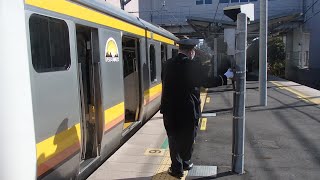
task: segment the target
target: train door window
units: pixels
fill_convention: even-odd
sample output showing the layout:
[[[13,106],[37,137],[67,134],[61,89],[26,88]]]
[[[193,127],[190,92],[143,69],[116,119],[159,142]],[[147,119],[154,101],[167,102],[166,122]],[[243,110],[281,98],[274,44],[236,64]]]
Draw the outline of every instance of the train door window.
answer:
[[[161,62],[164,63],[167,59],[167,49],[165,45],[161,45]]]
[[[139,87],[140,89],[139,66],[139,60],[140,56],[139,51],[139,40],[135,38],[124,36],[122,40],[122,44],[123,52],[122,50],[123,58],[123,69],[124,87],[125,117],[125,121],[123,129],[126,129],[133,124],[133,122],[137,121],[138,119],[140,103],[140,92]]]
[[[172,57],[174,57],[178,55],[178,50],[176,49],[172,49]]]
[[[155,49],[154,45],[150,45],[150,51],[149,49],[150,58],[149,56],[150,66],[150,72],[151,82],[157,81],[156,80],[156,60],[155,53]]]
[[[69,67],[71,62],[70,55],[69,34],[68,27],[65,21],[53,18],[40,15],[32,15],[29,20],[30,39],[31,47],[32,62],[34,69],[38,72],[45,72],[67,70]]]

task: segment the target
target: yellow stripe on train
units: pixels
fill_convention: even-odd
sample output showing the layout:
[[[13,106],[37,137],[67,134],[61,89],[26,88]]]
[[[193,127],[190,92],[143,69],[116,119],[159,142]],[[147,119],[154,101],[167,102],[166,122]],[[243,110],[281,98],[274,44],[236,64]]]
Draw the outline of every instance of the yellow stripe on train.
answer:
[[[151,97],[157,94],[162,92],[162,83],[159,84],[149,89],[144,92],[144,97],[146,98]]]
[[[41,164],[50,159],[64,150],[73,145],[80,142],[81,137],[80,124],[81,123],[79,123],[64,131],[45,140],[44,140],[36,145],[37,153],[37,165]]]
[[[111,122],[119,117],[119,116],[124,115],[125,107],[124,102],[123,102],[119,103],[119,104],[112,107],[104,111],[105,119],[105,125]]]
[[[63,0],[25,0],[26,4],[44,9],[77,18],[95,23],[128,32],[141,36],[145,36],[145,31],[144,29],[134,25],[107,15],[85,7],[69,1]],[[170,39],[160,35],[154,33],[154,39],[160,41],[170,44],[174,45],[174,41]],[[151,34],[149,30],[146,37],[151,38]]]

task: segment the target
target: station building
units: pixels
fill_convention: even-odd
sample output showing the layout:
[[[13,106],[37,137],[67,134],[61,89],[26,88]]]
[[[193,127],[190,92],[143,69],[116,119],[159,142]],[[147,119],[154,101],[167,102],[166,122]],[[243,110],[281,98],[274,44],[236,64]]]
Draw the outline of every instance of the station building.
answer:
[[[252,40],[257,40],[259,35],[259,28],[260,0],[177,0],[173,1],[159,0],[131,0],[125,7],[125,11],[129,12],[142,19],[165,28],[179,37],[191,37],[209,39],[213,36],[219,38],[218,45],[219,43],[218,56],[223,57],[227,48],[221,48],[224,42],[223,37],[223,29],[229,27],[234,27],[235,23],[223,14],[223,8],[230,6],[249,3],[253,3],[255,7],[255,20],[248,25],[248,30],[249,44],[253,44]],[[268,27],[270,36],[280,36],[285,44],[286,56],[286,78],[316,88],[320,89],[320,80],[314,77],[320,77],[320,52],[319,48],[320,40],[320,1],[314,0],[268,0],[268,13],[269,19]],[[120,8],[120,0],[105,0],[111,3]],[[259,57],[256,53],[253,57]]]

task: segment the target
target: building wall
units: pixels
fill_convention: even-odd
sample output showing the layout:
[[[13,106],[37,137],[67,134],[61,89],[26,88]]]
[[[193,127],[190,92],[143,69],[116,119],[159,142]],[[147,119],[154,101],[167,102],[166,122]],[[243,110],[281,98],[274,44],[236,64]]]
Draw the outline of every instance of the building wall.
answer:
[[[121,8],[120,5],[120,0],[105,0],[106,2],[111,4],[116,7]]]
[[[310,33],[310,37],[309,62],[309,67],[312,69],[320,69],[320,2],[315,0],[305,0],[305,3],[304,12],[306,12],[304,19],[304,32],[306,32]]]
[[[244,1],[251,1],[255,6],[255,18],[259,20],[260,6],[258,0],[229,0],[209,0],[174,0],[169,1],[161,0],[139,0],[140,13],[140,17],[148,21],[158,24],[186,24],[186,17],[190,16],[197,17],[209,18],[213,18],[217,20],[230,20],[223,13],[223,8],[229,6],[248,3],[249,2],[241,2]],[[303,0],[269,0],[269,16],[274,16],[283,14],[294,13],[298,13],[302,12],[303,4]],[[204,4],[207,2],[209,4]],[[234,1],[238,1],[237,3]]]
[[[290,32],[287,33],[287,40],[286,44],[287,46],[286,50],[287,54],[286,65],[286,78],[293,81],[318,89],[320,89],[320,78],[319,80],[320,72],[320,33],[320,1],[314,0],[303,0],[303,8],[304,18],[301,23],[299,27],[294,29]]]

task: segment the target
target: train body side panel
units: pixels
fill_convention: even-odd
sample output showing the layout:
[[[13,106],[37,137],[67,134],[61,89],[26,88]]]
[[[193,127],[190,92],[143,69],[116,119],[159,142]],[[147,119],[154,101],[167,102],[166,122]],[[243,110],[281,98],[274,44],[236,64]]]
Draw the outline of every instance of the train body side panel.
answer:
[[[104,122],[104,129],[103,136],[101,144],[101,154],[102,158],[106,156],[117,146],[118,146],[122,137],[122,132],[124,120],[124,103],[123,80],[122,55],[122,44],[121,35],[120,31],[113,30],[104,28],[100,28],[99,31],[100,57],[101,75],[102,95]],[[116,45],[114,50],[117,52],[118,56],[113,62],[112,59],[106,60],[106,48],[108,48],[108,41],[110,44],[110,41],[114,41]]]
[[[150,39],[148,39],[148,48],[147,46],[148,53],[146,61],[147,61],[148,73],[148,81],[144,83],[147,83],[147,88],[144,89],[144,104],[146,111],[145,110],[146,114],[147,119],[148,119],[159,110],[160,105],[161,93],[162,89],[161,80],[161,46],[160,42]],[[150,67],[151,69],[150,56],[150,46],[153,45],[155,49],[155,56],[156,72],[156,76],[154,81],[151,81],[151,74]]]
[[[74,43],[75,41],[75,27],[73,22],[63,19],[67,24],[69,33],[70,55],[71,62],[69,68],[61,71],[45,72],[37,72],[33,66],[31,50],[29,24],[29,17],[36,12],[26,11],[27,37],[29,49],[28,48],[30,62],[32,101],[34,108],[34,114],[37,154],[37,172],[38,178],[51,179],[55,179],[63,177],[73,177],[79,172],[80,132],[80,119],[79,96],[77,73],[76,48]]]
[[[111,152],[115,150],[123,139],[123,123],[125,113],[124,100],[124,88],[122,56],[122,33],[139,39],[140,53],[140,63],[139,61],[141,105],[140,108],[139,122],[149,119],[159,109],[162,85],[161,84],[161,51],[160,42],[140,36],[138,32],[133,32],[135,28],[129,30],[125,34],[118,29],[114,29],[119,26],[112,25],[114,28],[104,26],[105,23],[96,24],[92,17],[85,19],[80,19],[76,16],[73,16],[56,12],[29,5],[26,5],[26,23],[28,27],[28,20],[31,14],[35,12],[38,14],[63,20],[67,23],[69,32],[70,56],[71,61],[70,66],[67,70],[51,72],[39,73],[34,70],[32,63],[32,55],[30,47],[30,36],[28,31],[27,37],[28,39],[31,76],[32,99],[34,108],[35,129],[37,146],[38,177],[45,179],[68,179],[73,178],[78,175],[80,167],[80,153],[81,128],[80,124],[81,114],[81,100],[78,75],[78,70],[76,25],[80,24],[92,28],[98,29],[99,42],[101,86],[102,119],[103,131],[100,132],[102,137],[99,161],[104,159],[109,156]],[[106,49],[107,43],[112,38],[117,45],[119,61],[110,61],[106,60]],[[149,46],[151,42],[155,46],[156,68],[156,81],[150,83],[150,61]],[[176,46],[168,45],[167,56],[171,57],[172,48],[176,48]],[[145,32],[149,38],[152,37],[150,31]],[[141,126],[133,126],[132,132]]]

